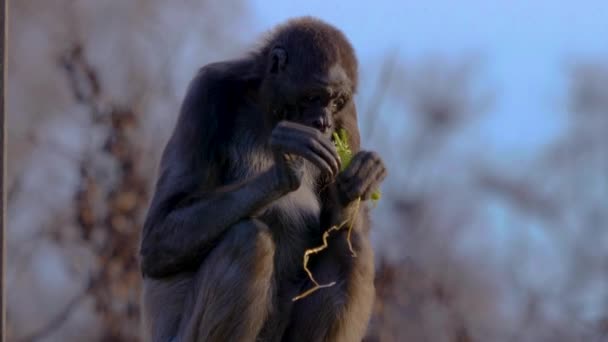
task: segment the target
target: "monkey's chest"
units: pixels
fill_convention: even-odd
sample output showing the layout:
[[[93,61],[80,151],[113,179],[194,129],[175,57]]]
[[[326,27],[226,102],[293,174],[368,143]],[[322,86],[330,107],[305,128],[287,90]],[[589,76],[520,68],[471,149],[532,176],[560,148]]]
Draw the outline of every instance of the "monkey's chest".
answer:
[[[303,185],[300,189],[285,196],[274,203],[259,217],[270,229],[275,245],[275,276],[280,284],[290,280],[295,283],[304,275],[302,266],[302,262],[305,250],[316,246],[321,235],[320,218],[321,207],[317,196],[312,189],[307,188]]]
[[[273,203],[269,207],[260,218],[270,227],[276,239],[287,239],[295,242],[299,240],[303,243],[307,241],[309,236],[313,236],[319,232],[320,220],[320,213],[321,209],[318,197],[312,188],[303,184],[299,189],[284,196]]]
[[[259,218],[267,224],[278,238],[282,238],[282,235],[287,235],[294,240],[319,230],[319,223],[321,207],[319,199],[316,192],[314,174],[308,169],[302,180],[302,184],[298,190],[291,192],[275,201],[267,207]],[[263,148],[255,139],[254,135],[247,132],[242,132],[238,141],[228,148],[227,153],[230,165],[229,177],[232,182],[246,181],[268,170],[274,166],[274,161],[271,153]]]
[[[314,246],[320,236],[320,220],[321,204],[315,188],[314,173],[308,170],[305,174],[299,189],[288,194],[271,203],[257,218],[264,222],[270,229],[274,239],[276,251],[274,256],[287,262],[285,265],[277,265],[278,268],[289,268],[288,264],[296,264],[301,267],[301,259],[305,250]],[[230,182],[236,182],[250,179],[264,172],[273,167],[274,163],[271,153],[260,146],[254,135],[247,132],[241,132],[237,141],[227,149],[227,155],[231,166],[229,173]]]

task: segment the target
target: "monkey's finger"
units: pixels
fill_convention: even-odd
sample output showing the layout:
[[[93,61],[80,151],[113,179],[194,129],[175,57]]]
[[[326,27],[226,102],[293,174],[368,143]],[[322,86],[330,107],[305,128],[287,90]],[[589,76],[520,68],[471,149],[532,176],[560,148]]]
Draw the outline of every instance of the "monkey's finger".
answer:
[[[309,126],[291,121],[287,121],[285,120],[280,122],[277,125],[278,128],[285,129],[296,130],[311,133],[309,134],[314,134],[317,130]]]
[[[332,141],[331,140],[324,137],[326,139],[322,139],[324,143],[324,144],[331,154],[337,165],[337,170],[336,174],[341,170],[342,166],[342,161],[336,147]]]
[[[363,177],[370,177],[370,174],[374,168],[384,168],[383,162],[379,155],[375,152],[363,151],[359,151],[353,158],[351,165],[353,165],[353,168],[349,170],[345,170],[345,176],[350,179],[356,175],[360,175]]]
[[[341,165],[341,161],[339,155],[335,146],[332,141],[321,133],[316,129],[307,126],[299,125],[299,130],[298,135],[307,141],[315,146],[320,145],[324,150],[324,155],[329,156],[329,160],[327,157],[325,158],[330,164],[335,169],[334,176],[339,172]],[[318,148],[314,149],[318,151]]]
[[[341,160],[337,151],[337,150],[331,140],[324,138],[326,137],[321,136],[321,139],[315,139],[312,144],[314,148],[313,149],[323,155],[325,160],[327,160],[332,168],[332,176],[336,176],[339,172],[341,168]]]
[[[380,185],[385,178],[387,174],[387,170],[383,167],[381,168],[377,168],[375,171],[367,188],[364,192],[362,196],[362,200],[366,200],[370,199],[373,193],[377,190],[378,190]]]
[[[365,154],[360,152],[356,154],[355,154],[347,168],[341,173],[341,177],[345,180],[349,180],[353,178],[359,171],[363,163]]]
[[[289,140],[287,141],[283,141],[281,145],[284,152],[294,154],[302,157],[308,160],[320,169],[321,172],[325,174],[332,174],[333,170],[329,163],[322,158],[316,153],[312,151],[309,147],[301,144],[293,140]]]
[[[338,153],[336,148],[334,144],[330,138],[325,136],[316,129],[305,125],[293,122],[287,121],[283,121],[276,127],[280,127],[280,130],[276,133],[282,133],[290,135],[295,135],[299,136],[303,138],[307,137],[311,139],[317,140],[326,150],[330,154],[331,154],[337,165],[337,171],[339,171],[341,166],[341,161]],[[335,164],[332,161],[331,164]]]
[[[371,194],[377,187],[378,181],[385,169],[382,161],[376,153],[372,152],[361,151],[354,157],[349,168],[342,173],[339,177],[345,193],[347,193],[349,197],[357,197],[361,196],[365,201],[368,192]]]
[[[273,136],[280,140],[285,144],[291,146],[290,148],[295,149],[297,145],[304,146],[305,149],[308,149],[309,153],[316,154],[318,158],[312,158],[315,159],[321,158],[330,168],[330,172],[326,173],[334,177],[339,171],[340,165],[336,150],[333,155],[331,147],[323,144],[323,142],[310,135],[306,132],[295,130],[288,130],[286,131],[282,131],[276,132]],[[299,151],[303,151],[301,148]],[[315,162],[312,159],[311,162]]]
[[[364,154],[362,154],[362,160],[361,165],[357,173],[360,178],[372,180],[374,179],[376,173],[378,173],[384,168],[381,159],[373,152],[367,152]]]

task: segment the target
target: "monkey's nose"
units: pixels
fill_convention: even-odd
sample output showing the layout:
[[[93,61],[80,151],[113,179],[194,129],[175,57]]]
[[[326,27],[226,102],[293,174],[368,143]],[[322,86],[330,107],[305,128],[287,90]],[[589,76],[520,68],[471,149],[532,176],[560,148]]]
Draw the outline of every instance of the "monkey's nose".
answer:
[[[331,126],[328,121],[323,119],[324,118],[318,118],[313,121],[313,127],[317,129],[323,133],[326,133],[331,127]]]

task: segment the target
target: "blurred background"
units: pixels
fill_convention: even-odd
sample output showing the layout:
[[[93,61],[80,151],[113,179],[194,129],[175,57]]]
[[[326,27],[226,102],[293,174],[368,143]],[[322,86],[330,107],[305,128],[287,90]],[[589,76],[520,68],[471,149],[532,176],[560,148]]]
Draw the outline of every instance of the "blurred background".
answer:
[[[377,265],[377,298],[366,341],[608,341],[608,1],[387,1],[338,1],[155,0],[96,1],[92,0],[11,0],[10,11],[8,114],[8,261],[7,280],[9,341],[139,341],[140,277],[136,258],[139,232],[152,190],[160,155],[172,129],[187,86],[197,69],[208,62],[237,57],[254,48],[261,34],[289,17],[311,14],[340,27],[351,40],[360,58],[361,86],[357,99],[364,148],[380,151],[390,170],[380,202],[374,210],[372,235]]]

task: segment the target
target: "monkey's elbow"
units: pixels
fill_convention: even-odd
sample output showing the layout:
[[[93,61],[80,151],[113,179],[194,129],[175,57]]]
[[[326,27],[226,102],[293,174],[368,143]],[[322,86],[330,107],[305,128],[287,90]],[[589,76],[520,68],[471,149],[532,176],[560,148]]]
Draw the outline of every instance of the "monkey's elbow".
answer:
[[[155,258],[151,249],[152,248],[148,248],[142,247],[139,253],[139,264],[141,273],[145,277],[155,277],[156,272],[154,260]]]
[[[140,269],[143,276],[147,278],[164,278],[173,275],[175,266],[172,263],[172,259],[167,257],[157,246],[145,246],[140,249]]]

